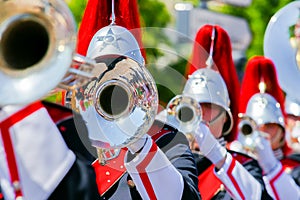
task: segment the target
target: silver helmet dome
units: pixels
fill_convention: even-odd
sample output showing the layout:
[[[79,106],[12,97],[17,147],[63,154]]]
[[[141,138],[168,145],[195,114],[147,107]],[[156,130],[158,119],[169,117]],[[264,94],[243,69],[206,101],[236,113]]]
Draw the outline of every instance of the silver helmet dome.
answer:
[[[270,95],[266,93],[257,93],[250,98],[247,105],[246,112],[245,114],[250,117],[256,122],[258,126],[261,125],[270,123],[274,123],[280,125],[284,130],[285,128],[284,117],[282,113],[280,105],[275,99],[275,98]]]
[[[139,45],[132,33],[127,29],[121,26],[115,25],[114,24],[104,27],[98,31],[96,33],[93,37],[89,45],[87,52],[87,56],[91,58],[96,59],[101,56],[116,55],[124,56],[130,58],[135,61],[140,65],[144,65],[145,63],[144,59],[141,53]]]
[[[201,68],[196,71],[190,76],[185,85],[183,92],[184,95],[188,95],[193,97],[200,103],[209,103],[217,105],[221,107],[225,110],[227,114],[228,120],[224,125],[223,130],[223,135],[228,134],[231,130],[233,125],[233,121],[232,114],[229,107],[230,105],[230,101],[228,91],[225,83],[221,75],[216,71],[212,69],[208,68]]]

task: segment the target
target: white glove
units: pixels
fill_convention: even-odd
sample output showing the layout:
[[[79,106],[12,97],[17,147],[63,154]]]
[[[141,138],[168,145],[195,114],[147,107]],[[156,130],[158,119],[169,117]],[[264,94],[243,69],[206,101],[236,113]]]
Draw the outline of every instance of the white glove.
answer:
[[[217,140],[211,133],[207,125],[202,122],[201,122],[197,128],[195,132],[195,138],[198,143],[200,150],[204,155],[206,157],[214,164],[218,163],[225,158],[227,151]]]
[[[292,128],[291,136],[294,138],[299,138],[300,136],[300,121],[296,121],[296,123],[293,129]]]
[[[254,139],[256,144],[255,147],[254,152],[257,156],[257,158],[258,162],[265,174],[269,174],[275,168],[279,162],[276,158],[271,147],[270,141],[261,136],[258,137]]]
[[[149,135],[147,134],[144,135],[136,141],[135,142],[131,144],[127,147],[131,154],[134,154],[142,150],[148,139],[151,139]]]

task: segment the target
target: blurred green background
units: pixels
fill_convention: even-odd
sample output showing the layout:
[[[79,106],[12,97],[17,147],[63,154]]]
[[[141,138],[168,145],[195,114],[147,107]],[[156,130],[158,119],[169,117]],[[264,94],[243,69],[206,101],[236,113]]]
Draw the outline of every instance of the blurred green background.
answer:
[[[237,70],[242,74],[247,60],[255,55],[263,55],[263,40],[266,27],[271,17],[282,7],[292,1],[290,0],[253,0],[249,6],[245,7],[241,7],[220,3],[209,4],[210,1],[206,1],[202,2],[197,0],[183,1],[170,0],[166,1],[160,0],[138,0],[142,27],[175,28],[176,21],[176,17],[174,14],[174,7],[175,3],[184,2],[189,2],[195,7],[202,7],[204,3],[207,9],[217,12],[244,18],[248,23],[252,37],[251,43],[245,51],[245,59],[236,64]],[[175,95],[180,93],[184,84],[184,74],[189,54],[192,48],[192,43],[188,43],[183,46],[178,46],[178,44],[174,43],[168,34],[153,30],[143,36],[143,42],[146,47],[151,46],[151,48],[146,48],[148,68],[152,74],[156,82],[158,88],[160,101],[161,105],[163,106]],[[79,27],[86,4],[88,0],[68,0],[67,2],[75,17],[75,19]],[[177,52],[178,56],[171,53],[165,53],[171,51]],[[160,65],[155,64],[159,60]]]

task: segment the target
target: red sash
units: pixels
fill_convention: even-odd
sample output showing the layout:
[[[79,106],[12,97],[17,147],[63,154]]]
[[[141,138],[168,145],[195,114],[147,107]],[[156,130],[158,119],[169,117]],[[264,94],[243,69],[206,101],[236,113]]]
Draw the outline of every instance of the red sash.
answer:
[[[96,180],[98,188],[99,193],[101,196],[111,188],[126,172],[126,169],[124,165],[124,159],[126,152],[126,148],[122,148],[120,153],[117,157],[111,160],[107,161],[107,164],[103,165],[101,165],[98,161],[98,159],[94,161],[92,165],[94,168],[96,175]],[[167,129],[163,129],[163,127],[157,125],[153,125],[149,131],[148,132],[148,133],[152,138],[155,142],[156,141],[162,136],[167,133],[171,132],[171,131]]]
[[[98,158],[97,160],[93,162],[92,167],[93,165],[96,175],[96,181],[98,188],[99,193],[101,196],[106,192],[124,175],[126,171],[124,164],[124,158],[126,153],[126,149],[121,149],[119,156],[113,159],[108,161],[105,165],[102,165],[98,162]]]
[[[203,173],[198,176],[199,183],[198,184],[198,188],[200,192],[202,199],[205,200],[211,199],[218,191],[220,188],[222,183],[215,175],[213,169],[214,171],[214,165],[212,165],[206,169]]]

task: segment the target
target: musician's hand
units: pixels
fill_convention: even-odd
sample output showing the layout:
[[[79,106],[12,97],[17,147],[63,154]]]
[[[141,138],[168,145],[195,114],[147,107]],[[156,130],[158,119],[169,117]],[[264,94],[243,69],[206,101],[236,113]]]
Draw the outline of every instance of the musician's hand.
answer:
[[[202,122],[201,122],[195,132],[195,138],[197,141],[199,145],[200,151],[219,169],[222,167],[226,159],[227,150],[219,143],[211,133],[207,125]]]
[[[256,154],[259,165],[260,165],[266,175],[272,171],[272,169],[276,169],[275,168],[278,163],[278,161],[275,156],[271,147],[270,141],[266,138],[262,136],[260,136],[255,138],[255,144],[254,153]],[[260,135],[262,135],[261,133]]]

